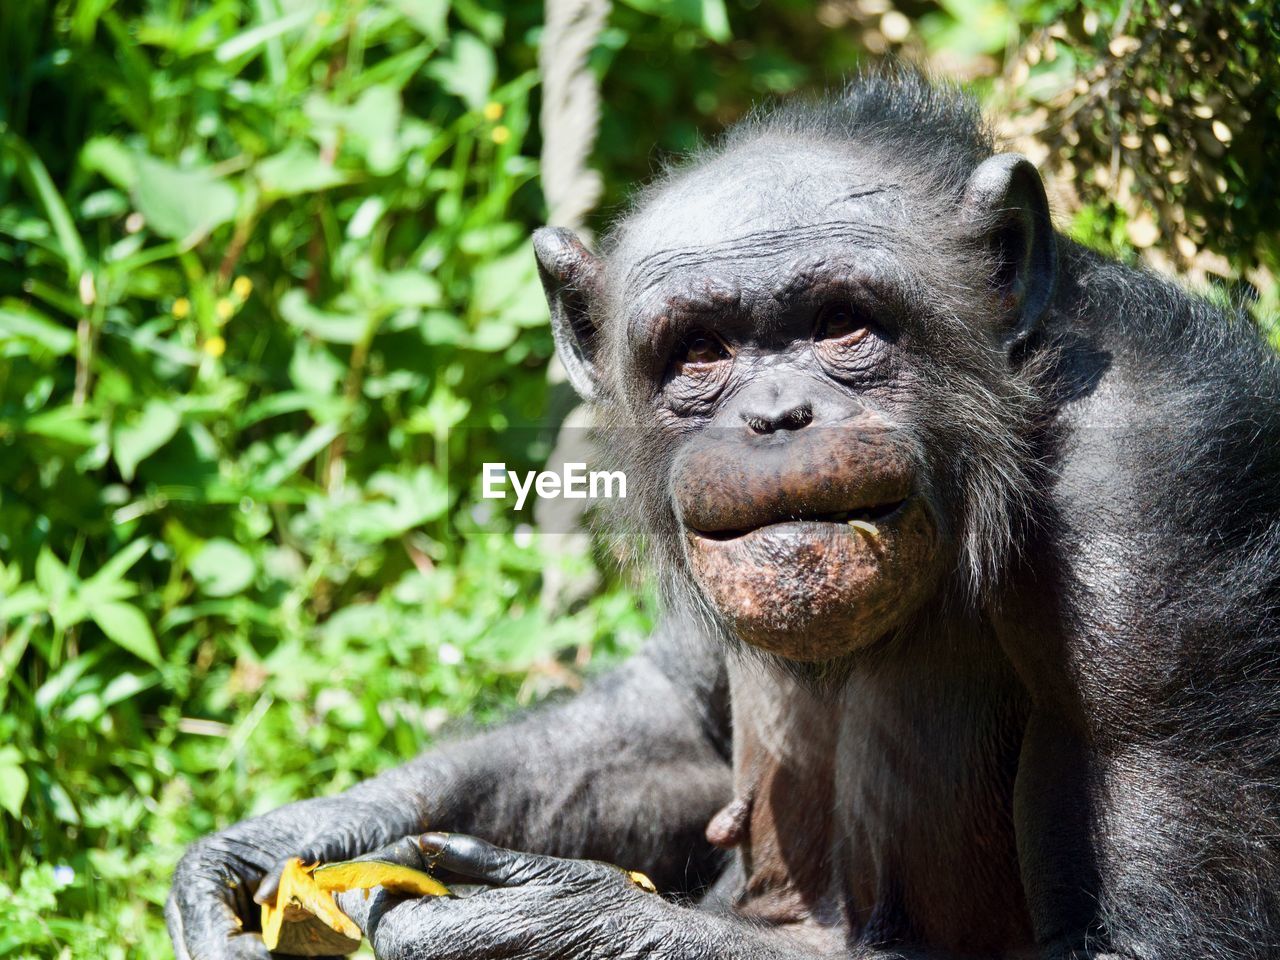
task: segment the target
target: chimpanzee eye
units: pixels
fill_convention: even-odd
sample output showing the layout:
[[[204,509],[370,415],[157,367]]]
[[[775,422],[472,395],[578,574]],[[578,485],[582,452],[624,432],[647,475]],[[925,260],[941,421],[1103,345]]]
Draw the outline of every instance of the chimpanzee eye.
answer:
[[[848,338],[855,335],[859,338],[868,331],[869,326],[852,304],[845,302],[834,302],[823,306],[819,312],[815,332],[815,340]]]
[[[687,365],[702,365],[713,364],[729,357],[729,352],[721,340],[713,334],[704,330],[695,330],[682,342],[675,355],[677,369]]]

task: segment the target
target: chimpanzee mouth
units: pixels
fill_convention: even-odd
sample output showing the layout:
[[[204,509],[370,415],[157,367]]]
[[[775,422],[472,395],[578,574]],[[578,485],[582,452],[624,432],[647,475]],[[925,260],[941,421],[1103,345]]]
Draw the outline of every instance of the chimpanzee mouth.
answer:
[[[848,525],[855,523],[873,524],[890,520],[907,503],[905,499],[843,511],[824,513],[809,513],[800,511],[786,517],[768,521],[757,526],[738,529],[706,531],[694,529],[692,532],[705,539],[716,541],[729,541],[768,527],[800,523],[812,524],[823,523]]]

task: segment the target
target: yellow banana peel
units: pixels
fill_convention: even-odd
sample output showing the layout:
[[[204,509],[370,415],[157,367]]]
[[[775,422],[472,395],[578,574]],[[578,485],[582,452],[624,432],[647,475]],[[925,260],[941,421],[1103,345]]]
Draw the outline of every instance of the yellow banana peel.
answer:
[[[262,906],[262,937],[269,950],[297,956],[319,956],[351,953],[360,945],[361,931],[337,906],[332,894],[357,889],[366,891],[379,886],[397,893],[422,896],[443,896],[450,891],[436,879],[421,871],[385,861],[363,860],[307,865],[295,858],[288,862],[281,876],[275,901]]]
[[[355,952],[361,941],[361,931],[337,906],[332,894],[352,890],[368,890],[378,887],[400,894],[423,896],[447,896],[450,892],[446,886],[425,872],[386,861],[361,860],[305,865],[296,857],[285,865],[274,902],[262,905],[261,919],[263,940],[269,950],[296,956],[330,956]],[[651,894],[657,892],[651,880],[640,871],[623,871],[632,883]]]

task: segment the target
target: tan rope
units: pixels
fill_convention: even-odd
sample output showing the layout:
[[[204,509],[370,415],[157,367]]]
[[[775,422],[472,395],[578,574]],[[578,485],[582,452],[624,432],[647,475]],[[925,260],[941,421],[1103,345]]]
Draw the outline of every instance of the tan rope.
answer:
[[[585,215],[597,204],[602,192],[602,177],[587,165],[597,136],[600,107],[599,87],[588,60],[610,12],[610,0],[546,0],[544,27],[539,57],[543,96],[540,123],[542,132],[541,177],[550,225],[567,227],[584,234]],[[535,506],[535,522],[542,531],[561,531],[566,536],[543,539],[543,548],[549,555],[590,555],[591,539],[582,531],[586,500],[539,500]],[[553,562],[545,571],[540,599],[546,609],[558,614],[593,593],[600,580],[595,572],[568,579]],[[592,415],[581,405],[570,412],[560,429],[551,463],[595,460],[586,431]],[[547,373],[552,384],[565,380],[563,367],[554,357]]]
[[[601,174],[587,166],[598,130],[600,99],[598,83],[587,62],[611,10],[609,0],[546,0],[544,27],[539,55],[543,95],[540,121],[543,139],[541,162],[543,192],[548,206],[548,223],[581,231],[585,215],[598,203],[602,190]]]

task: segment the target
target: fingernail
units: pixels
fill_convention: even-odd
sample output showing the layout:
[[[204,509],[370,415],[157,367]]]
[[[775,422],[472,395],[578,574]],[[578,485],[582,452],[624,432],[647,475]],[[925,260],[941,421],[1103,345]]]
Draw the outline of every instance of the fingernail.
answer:
[[[451,835],[443,832],[429,832],[416,837],[419,848],[424,852],[439,853],[446,846],[450,839]]]

